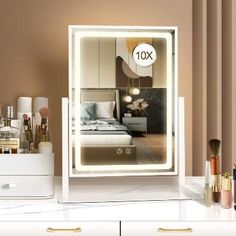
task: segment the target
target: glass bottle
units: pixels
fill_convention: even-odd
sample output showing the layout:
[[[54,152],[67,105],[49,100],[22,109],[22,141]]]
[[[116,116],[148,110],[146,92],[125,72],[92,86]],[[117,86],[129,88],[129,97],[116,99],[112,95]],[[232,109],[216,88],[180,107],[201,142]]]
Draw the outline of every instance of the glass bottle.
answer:
[[[17,126],[19,125],[17,121],[14,118],[13,106],[7,106],[6,109],[6,117],[3,117],[2,113],[1,116],[0,120],[3,120],[3,125],[1,125],[0,130],[0,145],[1,153],[9,154],[10,153],[17,153],[19,148],[20,136],[20,128]]]

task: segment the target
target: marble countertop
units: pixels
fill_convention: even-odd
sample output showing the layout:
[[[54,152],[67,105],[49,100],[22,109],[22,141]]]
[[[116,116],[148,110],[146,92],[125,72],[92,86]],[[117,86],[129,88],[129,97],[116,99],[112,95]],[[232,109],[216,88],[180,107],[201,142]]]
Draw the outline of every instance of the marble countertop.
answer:
[[[149,200],[135,199],[127,201],[110,201],[89,203],[84,202],[64,203],[60,203],[61,191],[61,187],[60,182],[57,181],[55,187],[55,196],[53,199],[41,200],[0,200],[0,221],[121,221],[201,221],[236,221],[236,212],[233,208],[229,209],[222,209],[219,204],[213,204],[210,208],[205,207],[203,200],[198,192],[194,195],[195,188],[192,190],[186,191],[185,194],[178,199],[172,199],[166,200],[162,199],[156,200],[151,197]],[[201,180],[197,179],[196,182],[198,185]],[[194,182],[193,178],[190,182]]]

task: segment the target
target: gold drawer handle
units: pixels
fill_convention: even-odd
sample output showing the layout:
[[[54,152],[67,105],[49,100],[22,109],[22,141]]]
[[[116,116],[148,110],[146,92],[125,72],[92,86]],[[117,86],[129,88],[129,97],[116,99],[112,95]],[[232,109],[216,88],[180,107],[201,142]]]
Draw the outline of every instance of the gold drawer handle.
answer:
[[[180,233],[180,232],[183,233],[191,233],[193,232],[192,228],[177,229],[160,228],[157,230],[157,231],[161,233],[177,233],[175,232]]]
[[[58,228],[53,228],[49,227],[48,229],[47,227],[47,232],[51,233],[58,232],[69,232],[80,233],[81,232],[81,228],[70,228],[66,229],[60,228],[62,229]]]

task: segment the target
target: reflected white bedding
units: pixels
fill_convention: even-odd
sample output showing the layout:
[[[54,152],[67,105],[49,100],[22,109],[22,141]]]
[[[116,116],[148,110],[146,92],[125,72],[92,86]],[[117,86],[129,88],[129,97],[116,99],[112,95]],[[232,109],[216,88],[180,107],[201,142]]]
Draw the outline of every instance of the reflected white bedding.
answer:
[[[131,145],[132,143],[132,136],[127,134],[125,135],[107,135],[101,134],[103,135],[96,134],[98,135],[82,135],[80,136],[81,140],[81,145]]]

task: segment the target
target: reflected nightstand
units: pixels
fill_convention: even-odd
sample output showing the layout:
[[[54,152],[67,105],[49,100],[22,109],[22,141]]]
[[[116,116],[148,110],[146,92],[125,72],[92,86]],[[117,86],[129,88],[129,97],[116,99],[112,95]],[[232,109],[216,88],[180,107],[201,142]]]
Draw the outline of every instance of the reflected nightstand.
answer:
[[[147,132],[147,117],[122,117],[122,122],[129,130],[130,131],[137,132],[141,132],[145,134],[146,136]]]

